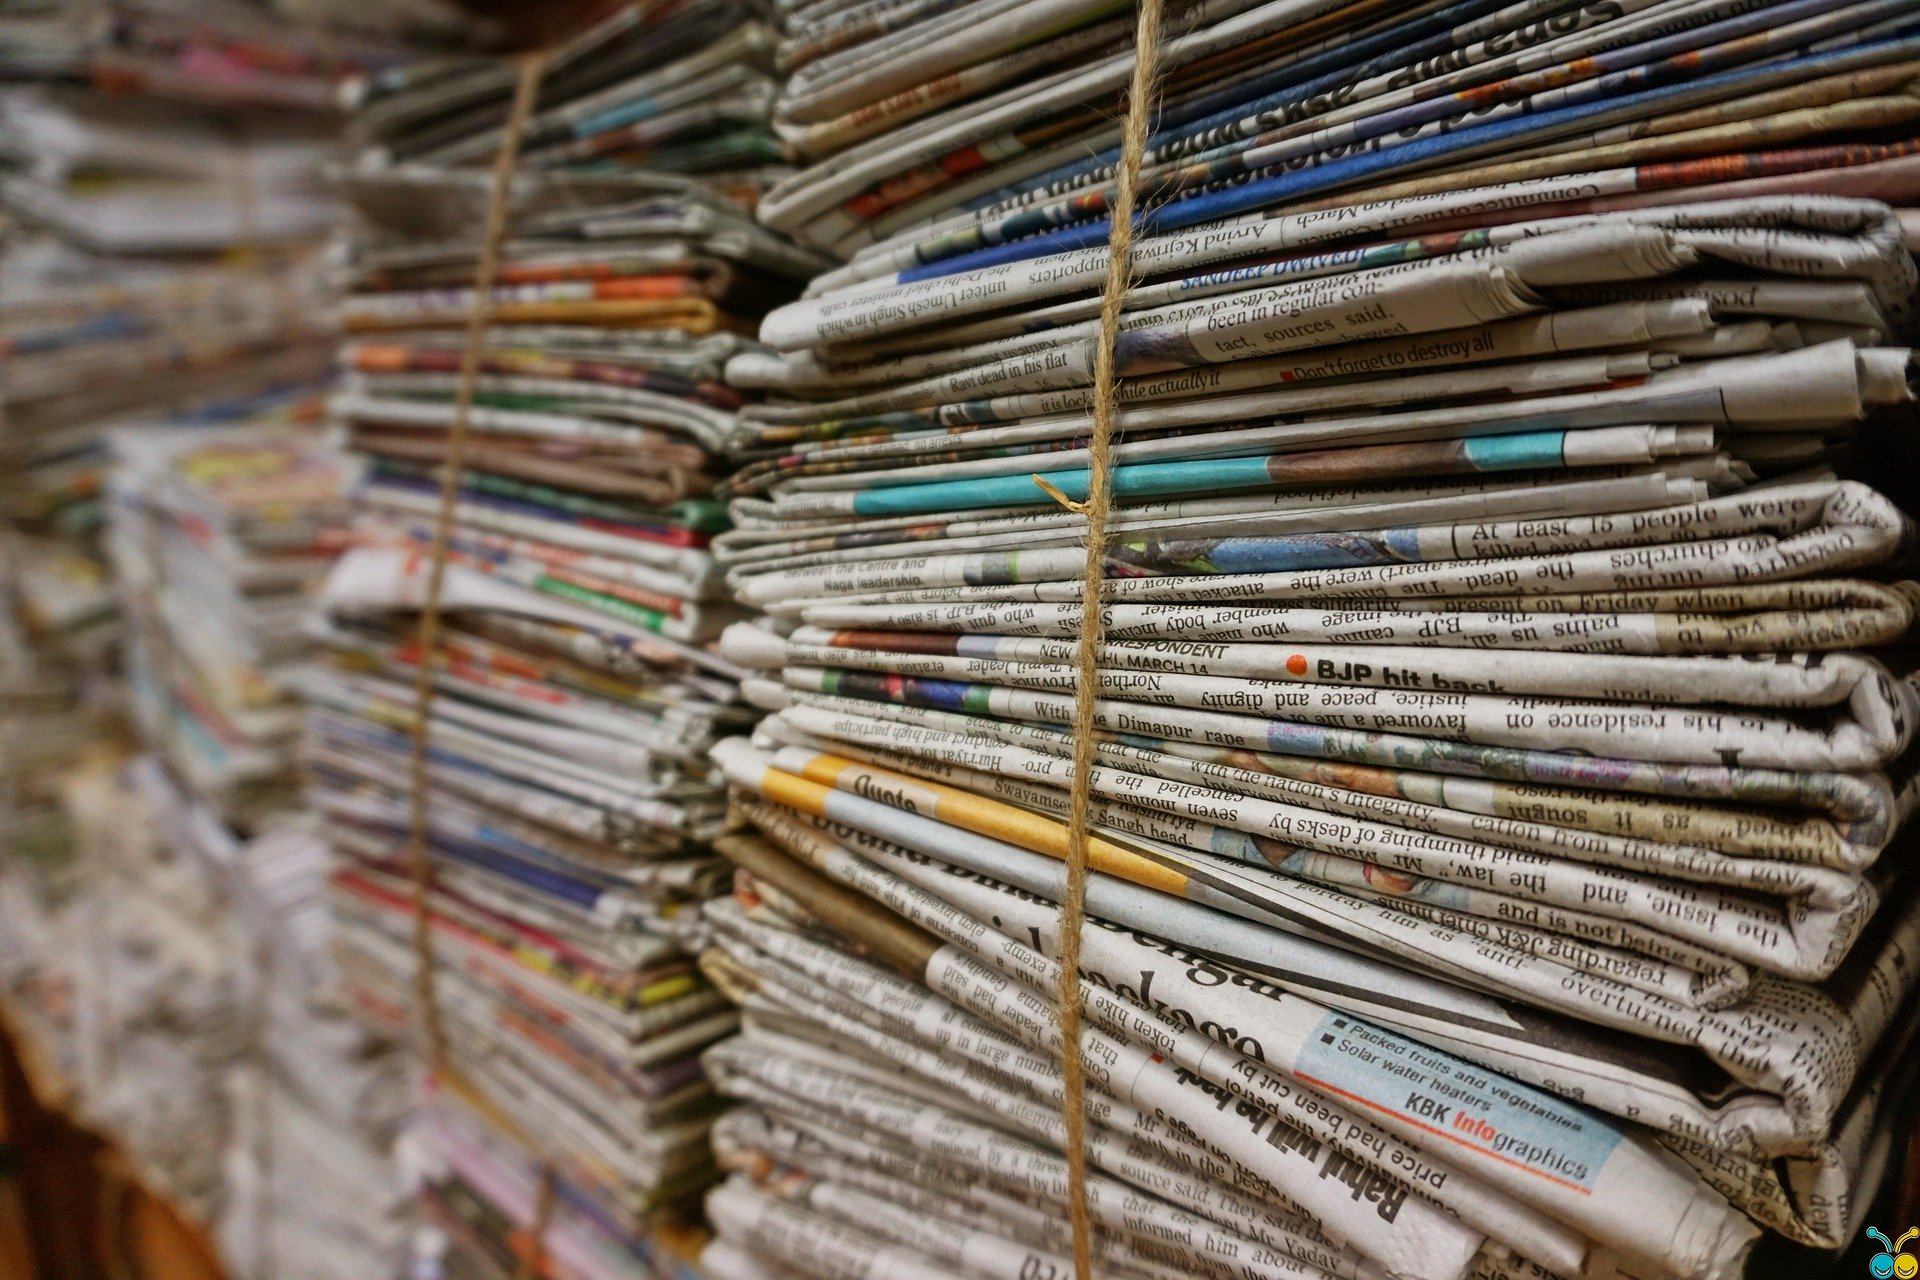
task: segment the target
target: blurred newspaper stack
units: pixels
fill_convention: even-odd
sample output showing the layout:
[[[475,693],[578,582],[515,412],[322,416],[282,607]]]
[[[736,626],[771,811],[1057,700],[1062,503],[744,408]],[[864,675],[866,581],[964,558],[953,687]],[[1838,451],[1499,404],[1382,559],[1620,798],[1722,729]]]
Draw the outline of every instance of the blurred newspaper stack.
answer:
[[[302,3],[297,21],[254,4],[5,0],[0,5],[0,194],[8,234],[0,252],[0,464],[8,615],[0,622],[10,853],[3,875],[17,989],[34,1037],[70,1067],[86,1114],[112,1144],[125,1146],[153,1185],[224,1236],[242,1214],[247,1241],[261,1237],[262,1206],[277,1203],[294,1264],[273,1274],[379,1278],[404,1273],[394,1168],[385,1156],[399,1095],[395,1069],[361,1027],[315,1003],[325,974],[301,961],[263,962],[263,948],[324,955],[321,848],[309,832],[304,886],[278,849],[299,827],[247,842],[292,800],[287,667],[299,657],[303,591],[316,582],[341,512],[342,464],[297,437],[329,361],[333,293],[320,244],[340,213],[323,173],[339,126],[336,83],[345,72],[390,63],[395,39],[446,19],[431,0],[341,18],[349,4]],[[102,565],[103,490],[118,427],[115,548],[117,585]],[[156,755],[119,770],[116,714],[129,703]],[[251,1198],[236,1195],[251,1150],[277,1147],[286,1165],[253,1171]],[[129,619],[131,699],[115,678],[120,616]],[[262,1039],[267,992],[284,1015],[271,1052]],[[235,1091],[276,1100],[241,1112]],[[264,1274],[230,1257],[232,1274]],[[359,1168],[337,1154],[358,1144]]]
[[[336,126],[331,84],[344,67],[384,59],[380,42],[299,28],[248,5],[123,3],[87,4],[10,0],[0,7],[0,299],[0,514],[7,617],[0,632],[0,682],[6,696],[6,769],[22,816],[38,822],[59,808],[51,786],[38,788],[13,762],[33,760],[39,778],[52,779],[63,752],[95,731],[78,708],[111,709],[117,698],[110,679],[119,628],[98,547],[107,427],[123,421],[219,422],[247,412],[256,398],[324,374],[329,306],[317,245],[337,214],[322,173]]]
[[[1916,887],[1906,874],[1914,712],[1909,518],[1873,482],[1911,396],[1915,272],[1898,207],[1915,203],[1920,17],[1907,3],[1389,4],[1287,1],[1170,8],[1118,364],[1111,535],[1105,549],[1085,972],[1096,1260],[1112,1274],[1302,1275],[1722,1277],[1794,1266],[1787,1243],[1832,1250],[1855,1236],[1889,1157],[1886,1125],[1914,1089]],[[747,1006],[746,1032],[706,1055],[722,1090],[751,1104],[720,1121],[711,1270],[740,1277],[1010,1274],[1066,1267],[1054,970],[1081,602],[1088,467],[1093,347],[1133,20],[1096,5],[982,3],[939,12],[807,6],[790,13],[776,126],[813,162],[761,202],[762,220],[849,260],[770,315],[729,378],[781,398],[745,409],[720,558],[738,602],[765,615],[722,638],[749,700],[776,713],[714,753],[753,832],[721,844],[741,869],[703,964]]]
[[[129,701],[143,736],[195,795],[210,804],[233,830],[250,834],[300,802],[293,755],[300,722],[293,675],[313,649],[307,621],[315,593],[344,539],[349,463],[301,429],[319,405],[307,399],[284,407],[285,423],[193,430],[165,426],[123,429],[114,437],[116,464],[108,479],[108,549],[127,633],[125,659]]]
[[[311,253],[292,246],[324,234],[336,210],[321,181],[326,152],[324,122],[275,116],[258,138],[242,132],[247,115],[153,100],[109,98],[54,84],[0,88],[0,145],[9,163],[0,177],[0,203],[24,230],[9,238],[0,276],[0,335],[8,361],[4,395],[9,517],[39,533],[82,538],[97,528],[103,424],[131,415],[222,416],[224,404],[286,383],[314,379],[324,367],[325,294]],[[228,253],[237,246],[276,247],[272,254],[238,261]]]
[[[780,148],[768,128],[773,38],[744,5],[626,6],[553,49],[521,150],[477,373],[440,602],[444,619],[427,732],[435,1004],[448,1053],[405,1143],[462,1274],[513,1276],[535,1230],[553,1266],[583,1277],[644,1276],[670,1264],[675,1237],[659,1233],[713,1178],[706,1133],[714,1102],[696,1054],[737,1024],[727,1000],[700,978],[680,936],[693,908],[724,882],[711,848],[725,805],[706,753],[756,714],[737,700],[737,670],[712,649],[734,612],[707,547],[726,519],[716,498],[742,398],[722,381],[760,316],[827,263],[757,226],[750,209]],[[352,128],[365,148],[345,184],[359,217],[334,413],[368,466],[355,495],[355,542],[326,589],[329,666],[312,681],[306,760],[338,862],[331,895],[343,931],[342,970],[362,1009],[395,1030],[420,1026],[410,811],[418,637],[491,180],[519,68],[498,59],[441,61],[366,79]]]
[[[192,851],[173,795],[135,784],[119,762],[98,756],[63,776],[62,798],[74,824],[72,877],[55,886],[28,864],[9,860],[0,883],[5,932],[16,949],[5,970],[9,1014],[15,1027],[75,1092],[62,1102],[82,1121],[109,1135],[147,1186],[205,1225],[216,1220],[223,1202],[221,1156],[230,1129],[221,1078],[245,1047],[233,959],[236,938],[219,889]]]
[[[486,36],[492,28],[445,0],[274,0],[260,4],[236,0],[0,0],[0,76],[85,86],[103,94],[198,104],[314,113],[334,110],[342,75],[393,63],[407,44]]]
[[[395,1280],[409,1274],[414,1218],[404,1169],[391,1150],[409,1096],[407,1060],[392,1041],[374,1033],[338,1000],[325,889],[329,853],[312,820],[285,824],[234,849],[234,905],[252,951],[241,956],[251,1055],[227,1083],[233,1135],[223,1164],[229,1203],[219,1228],[229,1275],[247,1280]]]
[[[286,823],[250,842],[236,839],[221,814],[177,785],[159,759],[147,755],[129,762],[98,758],[66,775],[62,795],[75,826],[71,873],[52,882],[42,866],[10,860],[0,875],[0,921],[9,944],[0,971],[10,1021],[76,1090],[64,1105],[124,1152],[143,1181],[208,1228],[232,1277],[395,1280],[407,1274],[411,1218],[400,1166],[388,1154],[407,1092],[400,1056],[332,1000],[324,888],[326,852],[309,823]]]

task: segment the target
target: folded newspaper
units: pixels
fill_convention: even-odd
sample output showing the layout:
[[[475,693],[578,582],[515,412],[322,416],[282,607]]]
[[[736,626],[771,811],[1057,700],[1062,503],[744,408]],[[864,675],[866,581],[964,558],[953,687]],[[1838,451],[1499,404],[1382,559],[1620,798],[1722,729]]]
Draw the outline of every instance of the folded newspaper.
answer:
[[[1084,1032],[1096,1270],[1118,1274],[1706,1277],[1787,1274],[1790,1244],[1836,1250],[1855,1236],[1888,1156],[1875,1131],[1910,1085],[1920,901],[1905,866],[1915,794],[1912,523],[1859,465],[1911,410],[1916,273],[1900,206],[1920,204],[1920,15],[1901,3],[1186,4],[1168,9],[1117,361],[1110,526],[1100,600],[1082,600],[1085,530],[1096,332],[1134,22],[1106,6],[982,0],[958,7],[801,5],[788,10],[775,128],[809,163],[761,201],[762,221],[846,260],[770,315],[728,376],[770,398],[742,409],[717,558],[747,619],[720,639],[767,720],[714,752],[734,792],[735,899],[709,905],[703,968],[744,1006],[743,1034],[707,1051],[709,1073],[743,1105],[718,1124],[709,1270],[726,1277],[1069,1274],[1055,961],[1083,611],[1100,611]]]

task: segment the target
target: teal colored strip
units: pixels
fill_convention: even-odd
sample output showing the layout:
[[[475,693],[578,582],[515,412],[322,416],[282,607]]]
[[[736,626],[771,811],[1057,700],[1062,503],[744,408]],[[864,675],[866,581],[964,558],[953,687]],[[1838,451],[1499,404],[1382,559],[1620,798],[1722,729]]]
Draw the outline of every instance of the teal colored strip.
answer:
[[[1563,466],[1566,433],[1562,430],[1498,436],[1474,437],[1464,441],[1465,457],[1479,471],[1501,471]]]
[[[1028,474],[856,491],[853,510],[859,515],[891,515],[1044,502],[1048,498]],[[1137,497],[1272,485],[1265,457],[1196,460],[1120,467],[1113,472],[1112,491],[1116,497]],[[1081,501],[1087,496],[1090,472],[1086,469],[1039,473],[1069,497]]]
[[[652,117],[660,112],[652,98],[642,98],[606,110],[575,123],[572,128],[575,137],[584,138],[596,133],[619,127]]]

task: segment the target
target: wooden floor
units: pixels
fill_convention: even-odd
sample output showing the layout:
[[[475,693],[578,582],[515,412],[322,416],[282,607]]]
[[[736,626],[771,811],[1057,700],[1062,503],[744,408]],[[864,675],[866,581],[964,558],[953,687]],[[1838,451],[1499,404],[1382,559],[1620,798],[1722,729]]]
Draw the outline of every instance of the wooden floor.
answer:
[[[222,1271],[205,1233],[140,1184],[117,1149],[76,1121],[71,1112],[72,1091],[53,1068],[37,1056],[0,1007],[0,1280],[222,1280]]]

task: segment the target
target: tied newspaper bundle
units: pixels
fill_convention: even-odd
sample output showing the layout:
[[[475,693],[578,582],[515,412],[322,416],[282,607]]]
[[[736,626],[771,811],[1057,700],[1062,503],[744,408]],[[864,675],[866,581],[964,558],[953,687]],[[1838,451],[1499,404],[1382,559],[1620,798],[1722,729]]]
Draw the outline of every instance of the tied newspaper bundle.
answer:
[[[1836,1246],[1849,1236],[1873,1110],[1895,1068],[1920,921],[1895,843],[1907,812],[1915,686],[1901,657],[1860,651],[1899,642],[1912,625],[1912,589],[1891,581],[1911,536],[1907,519],[1883,494],[1824,465],[1857,417],[1909,398],[1907,350],[1838,338],[1792,351],[1691,359],[1646,339],[1597,352],[1387,376],[1274,379],[1269,360],[1221,361],[1208,375],[1268,389],[1127,403],[1122,422],[1185,420],[1184,429],[1129,431],[1114,451],[1117,512],[1105,551],[1093,811],[1100,871],[1255,921],[1418,969],[1422,978],[1319,976],[1321,998],[1515,1077],[1655,1127],[1743,1210],[1792,1237]],[[728,629],[722,653],[773,678],[746,687],[774,716],[725,759],[732,782],[828,822],[910,816],[933,827],[859,829],[951,862],[953,828],[1044,854],[1063,850],[1084,547],[1081,523],[1041,486],[1085,493],[1084,414],[1023,420],[1068,441],[1036,477],[1031,454],[792,479],[737,503],[727,550],[737,595],[770,617]],[[1531,316],[1311,352],[1322,371],[1382,350],[1467,351],[1523,325],[1545,332],[1597,311],[1640,317],[1671,307],[1711,316],[1710,292],[1808,290],[1904,312],[1913,271],[1886,207],[1827,203],[1844,235],[1765,221],[1766,205],[1599,218],[1443,261],[1440,270],[1501,276],[1581,244],[1611,264],[1566,289],[1661,295],[1585,307],[1530,302]],[[1809,282],[1763,268],[1791,246],[1792,266],[1845,260],[1864,274]],[[1593,1238],[1610,1248],[1645,1226],[1639,1197],[1624,1197]],[[1135,908],[1115,924],[1167,934],[1160,912]],[[1634,1274],[1714,1275],[1739,1252],[1734,1232],[1711,1267]],[[1737,268],[1705,246],[1744,242],[1762,251]],[[1675,268],[1631,278],[1641,247]],[[1277,941],[1225,953],[1260,968]],[[1169,944],[1219,954],[1199,932],[1168,935]],[[1421,1094],[1389,1101],[1412,1126]],[[1528,1255],[1561,1275],[1576,1257]],[[1758,323],[1773,336],[1799,323],[1777,315]],[[1455,1007],[1465,986],[1499,999]],[[1383,1009],[1353,991],[1392,992]]]
[[[342,378],[331,407],[369,467],[355,494],[356,539],[327,588],[329,666],[312,681],[307,760],[340,863],[332,885],[347,981],[367,1010],[444,1029],[442,1067],[404,1139],[411,1159],[430,1174],[424,1204],[477,1273],[512,1275],[527,1241],[572,1276],[642,1276],[673,1252],[659,1226],[712,1180],[707,1124],[714,1106],[696,1054],[738,1022],[727,1000],[700,977],[680,937],[690,910],[725,883],[711,844],[725,809],[707,752],[758,714],[737,699],[738,670],[713,649],[734,611],[708,546],[726,516],[715,496],[742,399],[722,378],[762,314],[825,264],[754,223],[750,203],[765,183],[768,37],[738,4],[630,6],[552,52],[523,122],[509,115],[514,69],[502,61],[420,66],[365,82],[356,127],[369,149],[346,183],[364,225],[350,261]],[[416,985],[414,804],[423,803],[431,865],[431,998]],[[423,656],[417,614],[427,604],[440,518],[446,518],[438,645]],[[516,146],[496,263],[488,252],[489,173]],[[414,689],[429,662],[432,708],[420,724]],[[425,781],[409,777],[416,730],[426,737]],[[441,490],[456,446],[461,464],[449,506]]]
[[[1118,1274],[1217,1267],[1264,1248],[1278,1274],[1735,1276],[1758,1237],[1836,1249],[1855,1234],[1886,1158],[1877,1128],[1914,1082],[1912,970],[1920,919],[1905,855],[1916,688],[1900,648],[1914,621],[1906,516],[1844,470],[1862,422],[1909,402],[1915,272],[1897,211],[1860,193],[1908,202],[1916,14],[1905,4],[1283,5],[1293,21],[1235,72],[1173,11],[1115,357],[1119,381],[1096,673],[1086,974],[1094,1247]],[[813,166],[792,187],[914,200],[852,228],[858,199],[792,222],[776,187],[761,216],[853,258],[771,316],[729,375],[786,397],[744,410],[730,531],[715,542],[738,600],[766,614],[722,639],[769,719],[715,753],[758,835],[734,839],[741,903],[714,905],[709,971],[747,1001],[748,1032],[707,1055],[724,1090],[753,1104],[715,1129],[732,1181],[710,1201],[725,1266],[878,1277],[903,1253],[940,1274],[1063,1254],[1054,917],[1062,890],[1086,540],[1089,432],[1113,151],[1109,111],[1058,153],[977,131],[967,160],[900,176],[888,164],[991,124],[988,96]],[[1066,72],[1003,89],[1011,115],[1038,121]],[[859,65],[950,46],[929,17]],[[945,1213],[921,1191],[966,1185]]]
[[[709,186],[748,203],[785,172],[789,153],[768,123],[776,94],[774,55],[779,41],[750,0],[676,0],[663,4],[620,4],[551,48],[533,110],[518,140],[522,165],[533,172],[700,174]],[[351,85],[352,135],[364,153],[387,165],[484,166],[500,153],[516,76],[512,63],[494,56],[417,61],[369,73]],[[601,216],[631,221],[651,217],[654,235],[696,239],[722,228],[682,201],[649,202],[636,195],[631,208],[602,208]],[[626,244],[628,270],[522,276],[526,283],[676,274],[677,262]],[[673,298],[675,293],[615,293],[604,298]],[[471,271],[453,283],[471,283]]]
[[[191,429],[168,425],[122,429],[114,434],[115,465],[107,480],[108,548],[125,634],[123,661],[130,707],[145,740],[189,791],[242,836],[258,831],[300,804],[293,754],[301,723],[295,680],[314,648],[304,619],[344,539],[351,463],[301,430],[319,410],[316,400],[301,396],[278,406],[246,426]]]

